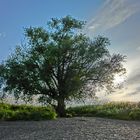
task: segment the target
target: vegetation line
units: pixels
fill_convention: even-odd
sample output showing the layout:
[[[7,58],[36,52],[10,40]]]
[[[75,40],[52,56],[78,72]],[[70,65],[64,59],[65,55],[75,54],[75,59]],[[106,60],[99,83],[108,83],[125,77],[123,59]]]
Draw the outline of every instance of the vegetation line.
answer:
[[[103,105],[88,105],[75,107],[71,107],[66,110],[67,117],[83,117],[81,116],[88,117],[102,117],[114,119],[129,120],[140,120],[140,103],[122,102],[111,102]],[[0,104],[0,120],[12,121],[19,120],[42,120],[54,119],[58,116],[55,111],[51,106],[45,107],[38,107],[26,105],[12,105],[1,103]]]
[[[67,114],[68,112],[69,116],[78,116],[95,117],[103,117],[115,119],[128,120],[140,120],[140,103],[124,102],[109,102],[111,103],[107,103],[103,105],[90,105],[74,107],[71,107],[67,109]]]
[[[12,121],[21,120],[36,120],[34,121],[41,120],[47,120],[54,119],[56,118],[56,114],[53,108],[49,106],[47,107],[38,107],[26,105],[12,105],[8,104],[0,103],[0,120]]]

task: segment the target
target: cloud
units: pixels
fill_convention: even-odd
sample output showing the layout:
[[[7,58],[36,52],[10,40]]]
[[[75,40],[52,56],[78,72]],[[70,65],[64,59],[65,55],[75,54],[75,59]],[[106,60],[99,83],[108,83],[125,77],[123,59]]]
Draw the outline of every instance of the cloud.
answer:
[[[126,85],[128,88],[124,96],[129,96],[127,97],[134,96],[140,96],[140,67],[139,69],[135,69],[133,73],[134,74],[131,74],[128,78],[126,82]]]
[[[135,71],[136,73],[132,76],[127,79],[127,84],[130,85],[138,83],[140,83],[140,72]]]
[[[88,22],[86,28],[85,26],[85,31],[88,32],[96,32],[105,31],[114,27],[122,23],[126,20],[133,15],[138,12],[140,12],[140,1],[138,0],[106,0],[103,5],[102,7],[97,14],[97,16],[93,19],[92,19]]]
[[[133,58],[134,59],[128,62],[130,63],[127,63],[127,71],[130,70],[132,70],[128,72],[130,73],[127,73],[127,77],[125,83],[124,82],[124,87],[121,89],[115,90],[117,91],[112,94],[107,96],[106,98],[107,98],[111,101],[132,101],[136,102],[135,101],[139,102],[140,100],[140,71],[139,62],[140,58],[138,55],[137,57]]]
[[[138,91],[131,92],[126,94],[125,97],[128,96],[128,97],[133,96],[140,94],[140,90]]]
[[[104,2],[100,9],[98,11],[95,17],[94,17],[88,21],[86,26],[85,27],[84,32],[90,36],[94,33],[95,35],[99,34],[103,34],[120,25],[126,21],[128,20],[128,24],[132,25],[129,19],[140,12],[140,0],[104,0]],[[112,94],[107,96],[110,100],[115,100],[115,101],[119,100],[130,101],[140,101],[140,67],[139,63],[140,59],[139,52],[140,51],[139,42],[131,32],[133,30],[125,29],[130,31],[128,32],[133,36],[130,41],[128,38],[130,35],[125,38],[121,38],[121,34],[127,35],[126,34],[126,32],[121,32],[115,36],[111,34],[112,39],[115,38],[114,40],[119,40],[119,41],[118,45],[121,41],[121,44],[126,44],[127,49],[125,48],[117,48],[115,49],[120,49],[119,51],[124,53],[124,50],[127,55],[128,55],[127,62],[125,65],[127,72],[127,77],[125,85],[124,83],[124,88],[122,89],[117,90],[116,92]],[[135,47],[133,50],[129,48],[129,46],[137,46],[137,48]],[[138,31],[140,30],[136,29],[139,27],[133,27]]]

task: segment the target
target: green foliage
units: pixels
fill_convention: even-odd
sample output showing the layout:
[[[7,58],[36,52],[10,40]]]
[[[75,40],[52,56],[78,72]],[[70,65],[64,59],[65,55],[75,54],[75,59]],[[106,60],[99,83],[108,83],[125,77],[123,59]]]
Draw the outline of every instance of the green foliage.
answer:
[[[94,96],[97,88],[104,88],[110,91],[114,88],[113,82],[115,73],[124,74],[125,70],[123,67],[122,62],[124,62],[124,56],[119,54],[115,54],[111,55],[108,50],[106,46],[110,45],[109,39],[105,37],[99,36],[93,39],[89,38],[85,34],[79,33],[79,30],[82,29],[85,23],[82,21],[77,20],[69,16],[67,16],[61,19],[52,19],[48,24],[47,29],[44,29],[41,27],[36,28],[32,27],[25,29],[25,35],[28,41],[25,46],[18,46],[15,51],[4,63],[0,65],[0,78],[4,79],[5,83],[3,89],[9,93],[13,93],[16,98],[23,97],[27,97],[30,101],[33,95],[39,95],[39,101],[44,101],[44,98],[50,104],[58,102],[57,110],[60,116],[65,114],[65,101],[73,99],[80,99],[84,97],[89,97]]]
[[[92,117],[90,116],[97,117],[104,117],[117,119],[128,120],[140,120],[140,107],[139,103],[123,102],[110,102],[112,103],[107,103],[103,105],[95,105],[81,106],[69,108],[67,110],[68,113],[72,114],[72,116],[85,116]]]
[[[57,115],[56,114],[53,108],[49,107],[38,107],[23,105],[14,105],[4,104],[0,104],[0,120],[8,120],[12,121],[17,120],[42,120],[55,119]]]
[[[137,109],[133,109],[129,114],[129,117],[133,119],[134,120],[140,120],[140,108],[135,108]]]

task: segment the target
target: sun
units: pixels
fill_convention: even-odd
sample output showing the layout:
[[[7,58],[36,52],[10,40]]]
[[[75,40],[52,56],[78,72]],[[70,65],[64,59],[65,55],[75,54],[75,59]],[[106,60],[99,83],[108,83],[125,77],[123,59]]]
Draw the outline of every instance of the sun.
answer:
[[[114,77],[114,83],[115,85],[119,85],[123,83],[124,83],[125,79],[125,76],[116,74]]]

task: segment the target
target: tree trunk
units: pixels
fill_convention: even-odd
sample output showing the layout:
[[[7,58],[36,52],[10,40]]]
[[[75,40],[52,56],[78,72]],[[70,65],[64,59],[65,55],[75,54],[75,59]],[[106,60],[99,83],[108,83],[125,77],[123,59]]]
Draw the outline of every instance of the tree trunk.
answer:
[[[64,99],[58,99],[58,101],[56,102],[58,102],[56,110],[60,118],[61,117],[66,117],[66,115],[65,104]]]

